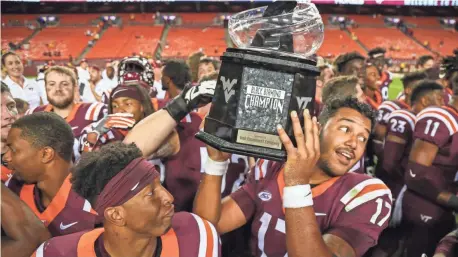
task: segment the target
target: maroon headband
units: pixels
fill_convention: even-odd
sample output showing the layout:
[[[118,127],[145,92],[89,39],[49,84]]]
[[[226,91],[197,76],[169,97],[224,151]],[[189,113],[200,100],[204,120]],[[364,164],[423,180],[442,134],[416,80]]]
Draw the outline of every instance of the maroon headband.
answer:
[[[143,158],[137,158],[129,163],[126,167],[110,180],[108,184],[104,188],[96,200],[95,210],[98,214],[97,221],[102,223],[104,219],[104,210],[109,207],[120,206],[129,200],[154,181],[159,175],[154,166]]]
[[[111,94],[111,99],[115,100],[114,99],[122,97],[126,97],[134,99],[140,102],[142,101],[142,98],[140,93],[136,87],[124,85],[120,85],[113,89],[113,90]]]

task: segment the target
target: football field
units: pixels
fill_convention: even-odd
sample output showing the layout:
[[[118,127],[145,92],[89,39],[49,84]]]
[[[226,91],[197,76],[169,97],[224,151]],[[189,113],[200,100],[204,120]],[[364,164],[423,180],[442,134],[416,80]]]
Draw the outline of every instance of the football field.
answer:
[[[390,100],[394,100],[397,96],[403,89],[403,87],[402,82],[400,77],[395,77],[389,87],[389,91],[388,92],[389,96],[388,96]]]

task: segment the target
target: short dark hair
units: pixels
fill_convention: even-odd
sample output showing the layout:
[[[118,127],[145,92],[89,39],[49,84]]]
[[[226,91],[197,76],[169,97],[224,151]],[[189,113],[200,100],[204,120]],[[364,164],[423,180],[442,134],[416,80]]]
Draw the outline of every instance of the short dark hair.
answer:
[[[441,73],[443,74],[444,78],[448,80],[452,75],[454,72],[458,71],[458,49],[457,49],[454,51],[455,55],[447,56],[443,58],[441,65]]]
[[[133,160],[142,156],[140,149],[133,143],[131,144],[125,144],[118,141],[102,146],[100,150],[92,152],[83,153],[77,165],[75,166],[71,181],[73,190],[81,196],[89,200],[91,204],[95,204],[97,197],[108,183],[114,177],[128,165]]]
[[[2,80],[1,85],[1,94],[6,93],[12,94],[11,93],[9,88]]]
[[[67,161],[71,161],[73,152],[74,137],[72,129],[68,123],[60,116],[52,112],[39,112],[24,116],[23,116],[12,124],[12,128],[16,128],[21,130],[21,137],[28,141],[33,147],[37,148],[50,147],[63,159]]]
[[[359,102],[357,98],[353,97],[348,97],[341,99],[342,98],[337,98],[325,104],[325,106],[323,110],[320,114],[318,119],[320,123],[324,126],[328,121],[331,118],[336,114],[339,109],[344,108],[349,108],[354,110],[360,113],[366,117],[371,121],[371,130],[372,132],[375,125],[376,119],[376,111],[369,105],[365,103]]]
[[[422,55],[424,56],[420,56],[417,61],[416,66],[417,68],[424,65],[427,61],[432,60],[434,60],[433,56],[429,55]]]
[[[374,48],[368,51],[368,55],[371,59],[378,58],[384,58],[386,51],[386,49],[381,47],[378,47]],[[375,55],[380,55],[376,57],[375,56]]]
[[[20,59],[19,55],[14,52],[10,52],[12,51],[8,52],[7,52],[2,55],[1,60],[2,65],[5,66],[6,62],[6,58],[11,55],[18,57]]]
[[[431,93],[431,91],[439,90],[443,90],[442,86],[436,82],[432,80],[423,80],[416,85],[411,94],[410,99],[411,103],[413,104],[419,100],[424,96]]]
[[[363,56],[359,53],[355,51],[351,52],[339,55],[334,61],[334,65],[336,69],[336,71],[340,73],[341,72],[344,70],[346,64],[351,61],[354,60],[365,60],[365,57]]]
[[[349,94],[352,95],[356,94],[356,86],[360,80],[354,76],[339,76],[334,78],[333,78],[328,81],[323,88],[322,95],[322,102],[325,103],[331,100],[336,98],[340,98],[348,96]]]
[[[163,74],[170,78],[174,84],[174,85],[180,89],[184,89],[185,85],[191,82],[191,76],[189,68],[187,64],[182,61],[175,60],[171,60],[166,63],[164,68],[163,69]]]
[[[16,107],[18,111],[20,114],[24,114],[27,110],[29,106],[29,103],[28,102],[23,100],[19,98],[14,98],[14,100],[16,103]]]
[[[401,80],[403,84],[404,88],[408,88],[412,86],[413,84],[414,83],[421,80],[427,79],[427,74],[423,71],[419,71],[417,72],[412,72],[404,75],[404,76]]]
[[[135,87],[139,93],[141,97],[141,101],[140,102],[143,107],[144,111],[144,117],[146,117],[151,114],[155,112],[155,110],[148,92],[144,87],[139,84],[134,82],[135,83],[129,83],[129,86]],[[113,114],[113,110],[111,104],[112,98],[110,98],[110,102],[108,105],[108,112],[109,114]]]

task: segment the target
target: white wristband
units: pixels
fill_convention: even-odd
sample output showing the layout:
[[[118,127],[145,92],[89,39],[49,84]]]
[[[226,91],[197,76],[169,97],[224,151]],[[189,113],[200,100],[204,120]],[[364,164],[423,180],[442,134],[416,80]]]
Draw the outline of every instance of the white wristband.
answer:
[[[300,208],[310,206],[314,205],[313,204],[313,198],[310,185],[306,184],[308,185],[298,185],[294,186],[284,187],[283,192],[283,207],[286,208]]]
[[[222,162],[213,161],[209,156],[204,166],[204,172],[209,175],[218,176],[223,176],[226,172],[228,168],[229,162],[230,164],[229,160]]]

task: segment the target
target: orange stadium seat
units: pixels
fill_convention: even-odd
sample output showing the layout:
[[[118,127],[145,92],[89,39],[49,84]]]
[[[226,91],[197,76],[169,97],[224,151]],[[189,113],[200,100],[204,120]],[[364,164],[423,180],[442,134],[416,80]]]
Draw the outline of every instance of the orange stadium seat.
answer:
[[[220,56],[226,50],[225,35],[225,30],[222,28],[215,28],[211,27],[202,29],[200,28],[174,28],[169,31],[167,39],[168,47],[165,47],[162,53],[162,57],[186,57],[200,48],[202,48],[208,56]]]
[[[347,17],[350,19],[354,20],[358,25],[384,25],[384,21],[382,16],[378,16],[360,15],[348,15]]]
[[[430,54],[430,52],[409,38],[397,29],[393,28],[358,28],[352,30],[361,42],[370,49],[377,47],[383,47],[387,49],[387,55],[393,58],[406,59],[411,59],[416,56],[417,57],[426,54]]]
[[[181,13],[180,15],[182,18],[182,23],[185,24],[211,24],[213,23],[213,19],[217,16],[217,13]]]
[[[89,58],[121,58],[132,55],[132,53],[138,53],[142,52],[146,55],[153,54],[159,41],[163,27],[161,26],[127,26],[122,29],[115,27],[109,28],[91,50],[86,57]]]
[[[36,21],[36,20],[39,15],[37,14],[33,14],[21,15],[23,14],[14,15],[2,14],[1,17],[1,22],[7,24],[9,20],[16,20],[22,23],[26,21]]]
[[[60,23],[61,25],[76,24],[82,24],[89,25],[92,23],[90,22],[99,18],[99,17],[103,15],[104,14],[81,14],[75,15],[71,14],[68,14],[64,15],[59,15]]]
[[[439,21],[437,17],[411,17],[403,16],[405,17],[401,17],[405,24],[412,24],[417,26],[418,27],[440,27],[440,25]]]
[[[453,54],[453,49],[457,48],[458,42],[458,33],[452,30],[434,29],[414,29],[414,36],[418,39],[423,43],[428,42],[430,47],[434,50],[438,51],[442,55],[449,55]],[[442,45],[441,43],[442,40]]]
[[[324,40],[322,45],[317,54],[321,56],[337,56],[342,53],[347,52],[353,51],[357,51],[364,54],[364,49],[363,49],[343,31],[339,29],[325,29]]]
[[[52,57],[52,59],[68,59],[69,55],[76,57],[80,54],[91,38],[84,35],[87,30],[93,30],[93,27],[60,27],[58,28],[47,28],[42,31],[33,38],[30,42],[30,55],[32,59],[50,59],[49,57],[43,56],[43,52],[49,51],[47,45],[51,43],[54,47],[49,50],[56,51],[60,51],[62,56],[56,57]]]

